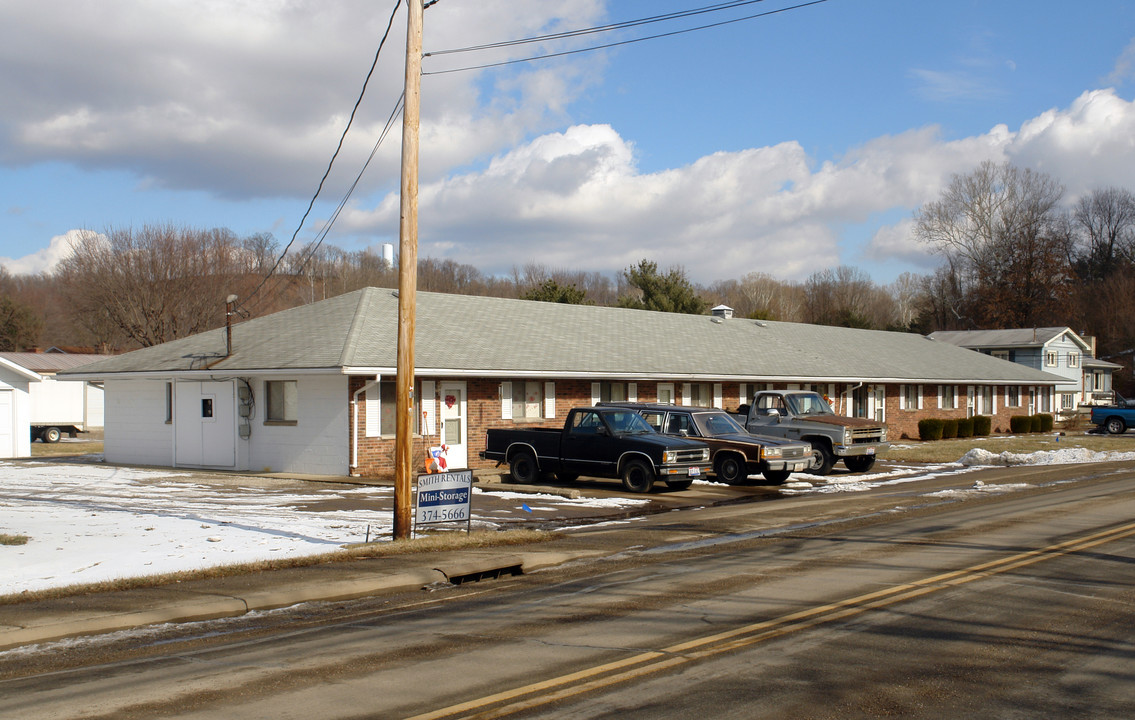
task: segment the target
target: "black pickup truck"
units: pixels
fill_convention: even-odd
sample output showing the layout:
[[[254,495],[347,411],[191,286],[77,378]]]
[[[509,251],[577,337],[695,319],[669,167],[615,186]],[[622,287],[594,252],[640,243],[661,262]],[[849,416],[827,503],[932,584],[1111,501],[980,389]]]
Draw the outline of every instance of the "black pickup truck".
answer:
[[[663,479],[669,488],[682,489],[689,487],[695,478],[704,477],[711,468],[709,447],[703,442],[658,434],[635,410],[612,407],[572,408],[562,428],[489,429],[481,458],[509,464],[514,481],[525,483],[536,482],[542,473],[553,472],[561,482],[572,482],[581,475],[620,478],[628,491],[643,493],[650,491],[656,479]]]

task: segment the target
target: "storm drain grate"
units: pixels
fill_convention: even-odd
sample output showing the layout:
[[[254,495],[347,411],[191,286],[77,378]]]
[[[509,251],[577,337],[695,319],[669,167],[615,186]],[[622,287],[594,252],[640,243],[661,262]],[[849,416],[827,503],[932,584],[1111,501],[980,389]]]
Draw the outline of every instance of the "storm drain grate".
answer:
[[[522,566],[519,564],[500,567],[473,571],[460,574],[447,575],[448,582],[453,585],[460,585],[470,582],[477,582],[486,579],[496,579],[502,576],[517,576],[523,574]]]

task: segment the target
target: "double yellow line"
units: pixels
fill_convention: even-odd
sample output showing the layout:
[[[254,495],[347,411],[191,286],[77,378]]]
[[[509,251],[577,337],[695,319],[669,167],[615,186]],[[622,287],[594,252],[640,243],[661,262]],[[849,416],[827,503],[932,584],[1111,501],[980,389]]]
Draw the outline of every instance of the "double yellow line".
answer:
[[[412,717],[406,720],[439,720],[443,718],[460,717],[481,720],[501,717],[584,693],[626,682],[657,672],[749,646],[821,624],[850,617],[950,588],[1135,535],[1135,522],[1021,553],[819,606],[669,646],[656,651],[644,652],[619,660],[493,694]]]

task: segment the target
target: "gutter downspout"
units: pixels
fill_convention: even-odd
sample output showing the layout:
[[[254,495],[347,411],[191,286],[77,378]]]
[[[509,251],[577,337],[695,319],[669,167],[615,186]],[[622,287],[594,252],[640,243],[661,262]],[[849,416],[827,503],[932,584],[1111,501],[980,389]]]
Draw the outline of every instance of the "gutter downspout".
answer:
[[[859,388],[863,387],[864,383],[861,382],[856,385],[845,390],[845,392],[841,394],[841,405],[843,404],[845,396],[849,399],[848,402],[850,408],[850,398],[852,393]],[[841,414],[845,412],[844,408],[842,406],[840,410]],[[846,417],[852,417],[849,415],[843,415]]]
[[[358,399],[360,395],[373,387],[377,387],[381,379],[381,375],[376,375],[374,380],[367,383],[354,393],[350,402],[352,414],[351,462],[349,467],[355,470],[358,466]]]

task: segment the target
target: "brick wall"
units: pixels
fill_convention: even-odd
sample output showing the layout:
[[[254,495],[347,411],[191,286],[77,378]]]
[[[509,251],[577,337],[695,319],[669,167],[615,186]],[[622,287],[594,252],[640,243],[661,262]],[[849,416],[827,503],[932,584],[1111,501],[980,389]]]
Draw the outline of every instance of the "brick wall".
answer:
[[[502,419],[501,379],[451,378],[467,383],[466,427],[468,466],[472,468],[493,468],[496,463],[480,460],[479,453],[484,450],[486,430],[492,428],[537,427],[560,427],[571,408],[592,405],[592,380],[555,379],[555,418],[530,419]],[[938,404],[938,385],[923,385],[923,408],[907,409],[900,397],[902,386],[896,383],[885,386],[885,416],[891,441],[918,437],[918,421],[924,418],[965,418],[967,414],[967,385],[958,385],[957,409],[939,409]],[[395,441],[393,436],[365,437],[366,405],[361,395],[358,407],[358,465],[351,473],[369,477],[393,477]],[[1009,432],[1009,416],[1028,413],[1029,387],[1020,387],[1021,407],[1006,407],[1004,386],[997,386],[997,413],[982,413],[993,416],[993,432]],[[423,471],[427,446],[439,443],[436,435],[426,439],[416,434],[413,442],[414,474]],[[734,412],[740,403],[740,382],[723,382],[722,387],[722,404],[727,411]],[[639,402],[657,402],[659,381],[636,381]],[[351,377],[348,386],[348,401],[371,378]],[[835,384],[831,399],[838,409],[839,398],[853,385]],[[676,401],[682,402],[683,381],[674,381]],[[749,396],[765,384],[754,381],[745,384]],[[813,386],[826,395],[833,390],[830,383],[818,383]],[[787,389],[787,383],[775,383],[773,389]],[[436,378],[434,387],[438,388],[447,378]],[[440,398],[435,397],[435,408],[440,408]],[[349,446],[353,432],[346,438]],[[807,384],[799,384],[804,388],[814,387]]]

